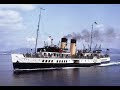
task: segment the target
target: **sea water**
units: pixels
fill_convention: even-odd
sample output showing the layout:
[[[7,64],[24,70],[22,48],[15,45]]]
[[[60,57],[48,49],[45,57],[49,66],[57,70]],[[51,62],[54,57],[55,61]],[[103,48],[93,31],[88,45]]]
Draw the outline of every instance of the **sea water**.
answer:
[[[11,55],[0,55],[0,86],[120,86],[120,55],[118,54],[115,54],[111,55],[111,62],[108,64],[104,64],[96,66],[89,67],[71,68],[55,69],[45,70],[31,71],[27,72],[29,71],[19,73],[15,73],[13,72],[13,68],[12,64]]]

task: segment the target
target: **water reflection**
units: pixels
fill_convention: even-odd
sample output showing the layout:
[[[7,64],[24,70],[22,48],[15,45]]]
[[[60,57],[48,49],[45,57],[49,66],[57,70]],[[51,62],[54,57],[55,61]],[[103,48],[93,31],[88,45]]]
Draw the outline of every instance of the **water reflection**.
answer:
[[[43,85],[47,86],[45,85],[50,86],[48,85],[59,86],[74,85],[79,85],[79,83],[76,83],[80,81],[79,75],[80,76],[79,68],[74,68],[72,69],[67,69],[51,70],[47,70],[31,71],[25,72],[13,73],[13,76],[15,81],[19,80],[20,81],[21,79],[21,83],[23,81],[33,82],[35,81],[35,83],[32,83],[32,85]],[[29,85],[31,85],[31,84],[30,82]]]

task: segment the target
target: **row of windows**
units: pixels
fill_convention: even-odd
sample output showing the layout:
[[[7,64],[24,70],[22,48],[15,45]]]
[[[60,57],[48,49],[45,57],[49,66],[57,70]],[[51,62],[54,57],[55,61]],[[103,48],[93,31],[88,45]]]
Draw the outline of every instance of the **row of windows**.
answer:
[[[85,61],[81,60],[81,62],[90,62],[92,60],[83,60]]]
[[[64,62],[64,63],[68,61],[66,60],[57,60],[57,63]],[[53,62],[53,60],[42,60],[42,62]]]
[[[67,60],[57,60],[57,64],[59,62],[67,62]]]
[[[70,56],[65,54],[61,54],[51,53],[52,54],[48,53],[48,55],[48,56],[53,55],[58,57],[59,56],[64,56],[62,55]],[[45,55],[46,57],[47,53],[44,53],[44,57]]]
[[[42,60],[42,62],[53,62],[53,60]]]

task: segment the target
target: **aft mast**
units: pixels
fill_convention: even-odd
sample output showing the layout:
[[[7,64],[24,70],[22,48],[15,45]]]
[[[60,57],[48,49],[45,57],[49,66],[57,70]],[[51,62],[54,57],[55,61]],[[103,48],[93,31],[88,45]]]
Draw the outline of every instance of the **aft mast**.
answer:
[[[40,23],[41,15],[41,10],[46,10],[42,8],[40,8],[40,12],[39,17],[38,26],[36,38],[35,50],[35,54],[37,51],[37,47],[38,35]]]
[[[92,23],[91,35],[90,47],[90,52],[92,49],[92,45],[93,33],[93,25]],[[95,21],[94,24],[97,24]]]

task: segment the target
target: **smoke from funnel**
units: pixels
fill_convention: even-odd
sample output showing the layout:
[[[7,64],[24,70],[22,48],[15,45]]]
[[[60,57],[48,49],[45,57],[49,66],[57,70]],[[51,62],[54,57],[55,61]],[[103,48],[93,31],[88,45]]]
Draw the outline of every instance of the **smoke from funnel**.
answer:
[[[114,30],[113,28],[108,28],[104,34],[105,38],[107,38],[106,41],[108,41],[112,40],[117,37],[117,35]]]
[[[93,37],[95,41],[99,41],[103,42],[104,41],[103,37],[102,32],[98,31],[100,30],[95,30],[93,33]]]
[[[71,34],[69,34],[65,36],[63,37],[69,39],[74,39],[78,40],[82,38],[81,37],[80,33],[76,33],[74,32]]]
[[[83,40],[86,42],[90,42],[90,35],[91,37],[90,31],[89,31],[86,29],[82,31],[81,34],[82,38],[80,39]]]
[[[114,28],[108,27],[110,28],[104,28],[104,30],[100,30],[99,28],[93,30],[92,35],[93,39],[93,43],[96,42],[108,42],[112,40],[117,37],[117,35]],[[81,41],[90,42],[91,38],[91,30],[90,30],[85,29],[80,32],[82,33],[76,33],[74,32],[70,34],[64,36],[65,38],[70,39],[76,39],[77,41]]]

